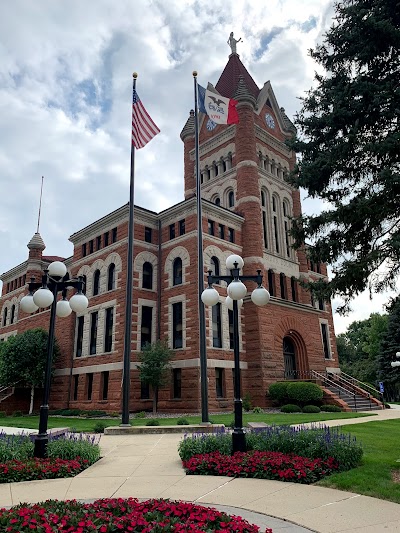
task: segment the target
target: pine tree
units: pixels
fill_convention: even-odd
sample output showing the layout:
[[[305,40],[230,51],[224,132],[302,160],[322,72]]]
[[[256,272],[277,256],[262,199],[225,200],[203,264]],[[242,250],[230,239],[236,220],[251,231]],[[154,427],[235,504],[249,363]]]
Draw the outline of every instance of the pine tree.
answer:
[[[308,241],[313,245],[308,251],[313,262],[326,262],[332,265],[334,277],[327,283],[322,280],[310,287],[317,297],[330,298],[336,294],[344,300],[339,312],[348,311],[350,299],[368,287],[371,293],[393,288],[400,269],[400,2],[396,0],[343,0],[335,6],[336,13],[333,25],[327,32],[323,43],[310,52],[311,56],[325,71],[315,74],[316,84],[302,100],[302,108],[296,118],[297,136],[289,142],[291,148],[300,154],[298,166],[289,178],[293,185],[304,188],[310,197],[323,200],[323,210],[319,215],[301,216],[294,221],[293,232],[296,248]]]
[[[398,296],[392,303],[389,309],[388,324],[387,332],[383,337],[378,358],[378,374],[379,380],[384,382],[385,390],[385,398],[390,401],[398,401],[400,397],[400,367],[391,368],[391,362],[396,360],[395,354],[400,351],[400,299]]]

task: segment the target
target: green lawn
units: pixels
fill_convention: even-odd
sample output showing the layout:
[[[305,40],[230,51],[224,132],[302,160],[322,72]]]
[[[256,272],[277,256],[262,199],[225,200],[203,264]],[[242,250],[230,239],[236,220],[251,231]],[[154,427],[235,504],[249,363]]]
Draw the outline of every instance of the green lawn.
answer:
[[[352,413],[341,413],[295,414],[269,414],[263,413],[257,414],[249,413],[245,413],[243,417],[244,426],[250,421],[265,422],[271,424],[293,424],[309,422],[316,422],[328,420],[352,418],[366,416],[370,414]],[[95,418],[63,417],[50,416],[48,420],[48,428],[67,427],[73,428],[78,431],[89,432],[93,431],[94,426],[100,421],[104,422],[109,426],[119,425],[121,420],[118,418],[107,418],[109,419]],[[4,426],[37,429],[39,421],[39,416],[10,417],[0,417],[0,426]],[[229,426],[234,417],[232,413],[220,415],[211,415],[211,419],[213,423],[219,423]],[[173,418],[159,418],[160,425],[176,425],[178,417]],[[149,419],[141,419],[135,418],[131,420],[131,425],[136,426],[145,426]],[[190,424],[198,424],[202,421],[200,416],[189,416],[186,417]]]
[[[400,419],[381,421],[372,421],[367,423],[343,426],[343,431],[351,433],[363,446],[364,450],[363,465],[355,469],[328,477],[318,483],[320,485],[358,493],[400,503],[400,484],[392,481],[391,472],[397,470],[400,475],[400,451],[399,447]]]

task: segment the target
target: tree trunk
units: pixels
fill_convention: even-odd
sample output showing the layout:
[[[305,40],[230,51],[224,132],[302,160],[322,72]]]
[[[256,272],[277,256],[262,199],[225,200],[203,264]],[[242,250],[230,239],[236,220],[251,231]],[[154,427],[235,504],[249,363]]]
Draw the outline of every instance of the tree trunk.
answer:
[[[29,414],[30,416],[33,412],[34,402],[34,394],[35,388],[33,384],[31,387],[31,394],[30,401]]]
[[[157,412],[157,408],[158,392],[158,388],[155,387],[153,390],[153,414],[155,415]]]

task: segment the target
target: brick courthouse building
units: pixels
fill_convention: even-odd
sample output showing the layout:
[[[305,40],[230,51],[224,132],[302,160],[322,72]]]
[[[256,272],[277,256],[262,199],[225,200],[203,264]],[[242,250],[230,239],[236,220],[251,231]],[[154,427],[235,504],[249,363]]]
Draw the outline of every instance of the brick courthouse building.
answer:
[[[314,301],[296,280],[326,277],[326,267],[310,265],[303,250],[293,251],[288,233],[291,216],[300,214],[300,194],[285,182],[284,176],[294,166],[295,156],[284,144],[295,128],[276,101],[270,82],[259,89],[237,54],[233,52],[215,88],[220,94],[238,100],[239,124],[229,126],[215,125],[202,115],[200,122],[200,158],[203,203],[204,269],[224,274],[226,257],[234,252],[245,259],[244,273],[253,275],[259,267],[264,274],[264,284],[272,294],[268,306],[257,308],[247,296],[240,312],[240,343],[243,393],[249,393],[254,405],[265,405],[266,390],[271,382],[308,371],[339,370],[330,303]],[[197,247],[194,151],[194,116],[192,111],[180,135],[184,145],[184,200],[159,214],[135,205],[134,277],[130,411],[150,408],[149,391],[140,384],[136,361],[141,345],[167,337],[174,352],[170,383],[159,395],[159,409],[166,411],[200,411],[199,325],[198,318]],[[64,260],[71,276],[85,275],[89,308],[83,316],[71,315],[56,321],[56,334],[62,353],[57,361],[49,408],[74,408],[119,411],[121,405],[128,221],[128,204],[72,234],[73,256]],[[209,410],[231,410],[233,403],[233,350],[232,317],[224,303],[226,288],[220,283],[221,303],[206,310]],[[56,258],[43,255],[45,246],[38,232],[28,244],[29,259],[2,275],[3,287],[0,302],[0,340],[34,327],[48,328],[49,310],[40,310],[30,317],[18,309],[31,275],[39,279],[43,268]],[[0,407],[3,411],[23,397],[18,385]],[[249,292],[256,286],[249,283]]]

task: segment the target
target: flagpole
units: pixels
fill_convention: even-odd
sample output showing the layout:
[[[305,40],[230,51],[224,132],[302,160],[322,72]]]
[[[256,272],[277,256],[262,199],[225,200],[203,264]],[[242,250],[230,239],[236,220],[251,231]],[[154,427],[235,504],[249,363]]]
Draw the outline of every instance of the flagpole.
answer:
[[[126,292],[126,304],[125,317],[124,340],[122,393],[122,415],[121,426],[129,426],[130,375],[130,363],[132,335],[132,321],[133,265],[134,252],[133,248],[134,238],[134,195],[135,147],[132,141],[131,144],[130,186],[129,211],[128,236],[127,271]],[[133,72],[133,92],[136,88],[137,73]]]
[[[201,295],[204,289],[204,271],[203,248],[202,214],[200,168],[199,163],[199,139],[198,116],[198,97],[197,72],[193,70],[194,86],[195,114],[195,158],[196,180],[197,214],[198,242],[198,299],[199,321],[199,339],[200,361],[201,397],[201,415],[203,424],[209,424],[208,401],[208,387],[207,364],[206,341],[205,307],[201,299]]]

